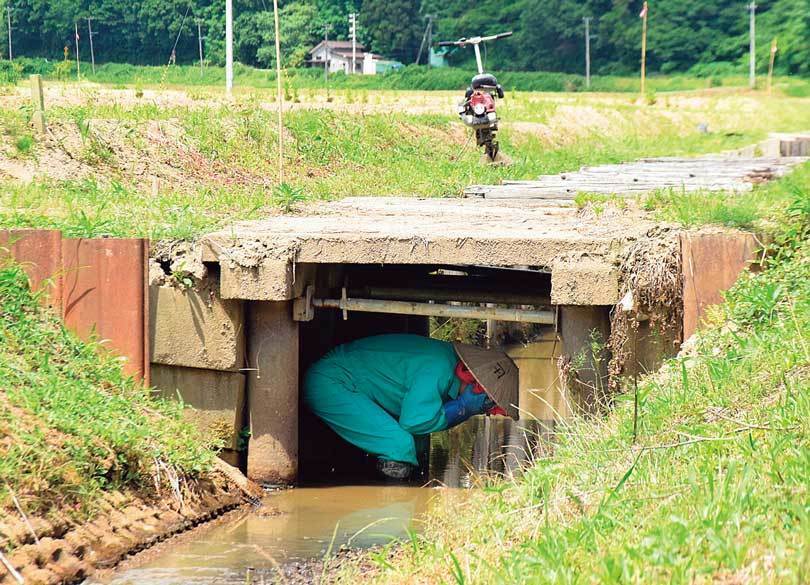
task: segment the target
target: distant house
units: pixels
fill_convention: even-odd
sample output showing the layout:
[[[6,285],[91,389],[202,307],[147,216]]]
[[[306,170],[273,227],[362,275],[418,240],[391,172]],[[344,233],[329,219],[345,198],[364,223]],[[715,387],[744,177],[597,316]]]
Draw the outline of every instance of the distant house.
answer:
[[[352,41],[337,40],[335,41],[323,41],[310,50],[310,57],[306,62],[307,66],[323,68],[326,64],[330,72],[343,72],[347,74],[352,73]],[[372,75],[401,67],[401,63],[385,59],[381,56],[367,51],[364,45],[357,43],[355,47],[355,60],[354,73],[361,73],[365,75]]]
[[[431,67],[439,68],[448,66],[446,57],[449,52],[449,48],[443,47],[436,50],[432,46],[429,50],[429,62]]]

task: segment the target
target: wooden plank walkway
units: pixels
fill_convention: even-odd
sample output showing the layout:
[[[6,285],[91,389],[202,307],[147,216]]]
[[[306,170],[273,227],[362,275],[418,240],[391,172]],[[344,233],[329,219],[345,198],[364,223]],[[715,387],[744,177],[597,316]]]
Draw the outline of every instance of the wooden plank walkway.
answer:
[[[715,155],[695,158],[648,158],[629,163],[584,167],[575,172],[541,176],[537,181],[505,181],[500,185],[474,185],[465,190],[465,197],[481,197],[489,199],[526,199],[571,200],[579,193],[615,194],[621,196],[632,196],[656,190],[669,188],[688,191],[704,190],[741,192],[750,190],[754,184],[768,181],[786,174],[792,166],[810,159],[810,157],[797,157],[749,158]]]

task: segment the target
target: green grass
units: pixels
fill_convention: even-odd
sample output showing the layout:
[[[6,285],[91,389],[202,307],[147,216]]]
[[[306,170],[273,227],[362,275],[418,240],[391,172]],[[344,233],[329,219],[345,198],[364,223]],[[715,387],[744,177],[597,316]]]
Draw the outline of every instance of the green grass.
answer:
[[[148,101],[130,104],[106,103],[89,89],[84,104],[50,107],[47,120],[73,134],[73,141],[62,141],[68,157],[84,164],[91,177],[59,180],[36,178],[30,184],[0,179],[0,227],[56,227],[72,234],[189,239],[237,220],[259,218],[278,211],[291,212],[305,200],[326,200],[355,195],[458,196],[467,185],[497,183],[503,179],[532,179],[542,174],[574,170],[581,166],[626,161],[644,156],[701,154],[742,146],[763,138],[767,131],[810,127],[810,108],[800,99],[735,96],[666,98],[651,108],[623,98],[607,100],[583,95],[561,101],[543,94],[521,93],[507,96],[502,108],[505,122],[499,136],[503,149],[514,161],[507,167],[480,165],[480,153],[468,141],[468,132],[452,115],[396,113],[396,104],[418,94],[370,94],[368,98],[395,113],[355,113],[348,104],[345,110],[297,109],[285,115],[285,181],[293,191],[286,193],[278,190],[276,114],[259,93],[238,98],[230,104],[204,102],[188,106],[159,106]],[[177,184],[163,180],[155,194],[146,174],[132,175],[132,167],[150,163],[163,152],[167,165],[188,177]],[[26,134],[24,112],[0,110],[8,120],[6,141],[16,141]],[[146,127],[167,125],[169,140],[149,152]],[[48,156],[38,141],[30,151],[39,158]],[[699,120],[709,122],[709,134],[696,131]],[[754,107],[756,116],[744,113]]]
[[[0,109],[0,135],[2,135],[16,139],[24,135],[28,130],[26,112],[20,109],[15,110],[7,109]]]
[[[585,192],[578,192],[574,198],[574,203],[578,209],[583,209],[587,208],[594,212],[597,216],[601,216],[609,205],[621,209],[626,209],[628,205],[628,199],[620,195],[614,194],[591,193]]]
[[[641,381],[638,391],[638,416],[634,416],[632,391],[618,396],[611,412],[606,417],[577,419],[564,426],[557,436],[553,455],[537,460],[515,481],[491,481],[480,494],[430,517],[418,543],[409,542],[391,559],[379,554],[375,572],[363,571],[364,578],[382,583],[435,582],[476,583],[707,583],[712,582],[807,583],[810,576],[810,215],[810,180],[805,172],[792,200],[778,215],[779,229],[764,271],[744,276],[726,295],[726,304],[711,313],[710,322],[690,352],[667,363],[662,371]],[[344,583],[359,577],[358,565],[348,565],[338,574]]]
[[[810,163],[804,163],[787,176],[774,183],[755,186],[752,194],[727,193],[717,192],[664,190],[653,193],[643,199],[642,207],[648,211],[653,211],[660,218],[667,221],[673,221],[687,227],[692,227],[711,224],[742,229],[753,229],[759,227],[767,230],[773,228],[774,221],[792,202],[805,199],[810,179]]]
[[[329,87],[336,89],[377,90],[463,90],[469,83],[474,70],[457,68],[429,69],[422,66],[409,66],[401,70],[373,76],[350,76],[340,73],[330,75]],[[158,67],[106,64],[97,69],[97,74],[86,79],[102,83],[187,86],[191,85],[224,86],[224,68],[208,67],[202,72],[195,66]],[[507,91],[558,92],[581,92],[587,90],[584,76],[580,75],[548,72],[522,72],[502,71],[497,73],[499,81]],[[649,76],[648,90],[660,92],[694,90],[721,87],[747,87],[748,80],[746,76],[700,77],[683,75]],[[639,92],[641,81],[635,76],[592,76],[590,92]],[[295,69],[286,71],[285,76],[287,91],[294,89],[325,89],[326,83],[321,69]],[[238,65],[235,69],[235,86],[266,88],[275,87],[275,72]],[[806,84],[806,80],[785,77],[775,79],[775,85],[789,91]]]
[[[18,153],[22,156],[26,156],[30,154],[34,145],[34,138],[29,134],[24,134],[16,138],[15,147]]]
[[[795,79],[791,84],[783,88],[785,95],[792,97],[810,97],[810,80],[806,79]]]
[[[181,476],[194,477],[206,469],[214,459],[208,441],[180,418],[182,407],[179,403],[157,401],[140,383],[122,374],[120,361],[105,351],[98,342],[81,342],[39,305],[38,296],[31,293],[22,267],[0,260],[0,433],[0,511],[13,510],[12,495],[16,496],[29,515],[82,519],[92,515],[105,492],[115,489],[137,489],[148,493],[154,490],[155,465],[158,460]]]

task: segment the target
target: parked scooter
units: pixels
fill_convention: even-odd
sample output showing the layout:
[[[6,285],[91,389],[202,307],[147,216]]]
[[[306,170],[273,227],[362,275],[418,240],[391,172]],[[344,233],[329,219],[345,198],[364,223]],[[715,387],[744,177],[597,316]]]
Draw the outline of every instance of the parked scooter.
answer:
[[[437,46],[454,46],[465,47],[470,45],[474,48],[478,72],[472,79],[470,85],[466,91],[464,100],[458,104],[458,113],[463,123],[474,130],[477,146],[483,146],[485,154],[489,161],[495,162],[500,148],[495,138],[498,127],[498,120],[496,112],[496,98],[504,99],[504,91],[494,75],[484,72],[479,45],[484,42],[511,36],[513,32],[507,32],[489,36],[465,38],[454,41],[447,41],[439,42]]]

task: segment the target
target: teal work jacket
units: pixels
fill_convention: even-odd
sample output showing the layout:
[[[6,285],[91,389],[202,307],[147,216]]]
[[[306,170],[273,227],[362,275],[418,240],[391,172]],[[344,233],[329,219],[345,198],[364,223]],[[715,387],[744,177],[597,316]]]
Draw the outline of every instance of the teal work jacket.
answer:
[[[403,430],[415,435],[428,434],[448,428],[442,407],[443,403],[456,398],[459,392],[461,382],[455,375],[455,367],[458,361],[458,357],[451,343],[415,335],[403,334],[391,334],[365,338],[337,347],[318,362],[317,367],[322,373],[329,372],[332,377],[339,377],[343,383],[354,391],[365,395],[395,418]],[[357,412],[356,416],[362,416],[362,412]]]

